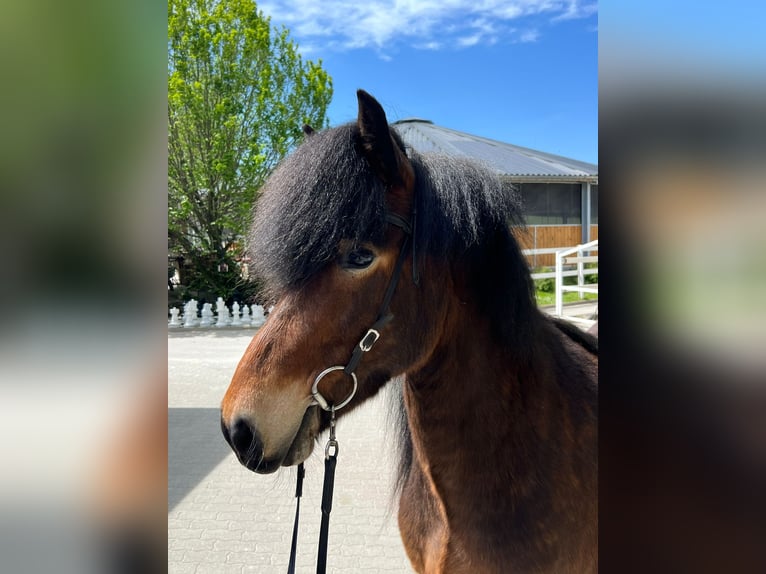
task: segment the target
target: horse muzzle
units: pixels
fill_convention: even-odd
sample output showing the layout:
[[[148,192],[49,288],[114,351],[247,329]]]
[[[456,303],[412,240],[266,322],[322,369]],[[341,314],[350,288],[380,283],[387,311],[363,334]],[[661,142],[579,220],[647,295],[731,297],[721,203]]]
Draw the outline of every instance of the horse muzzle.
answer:
[[[269,474],[275,472],[281,466],[291,466],[304,461],[313,451],[314,440],[318,434],[319,428],[318,408],[309,407],[306,411],[298,429],[290,442],[276,455],[264,456],[264,441],[252,423],[243,417],[238,417],[229,425],[223,416],[220,423],[223,436],[234,452],[241,464],[250,470],[260,474]]]

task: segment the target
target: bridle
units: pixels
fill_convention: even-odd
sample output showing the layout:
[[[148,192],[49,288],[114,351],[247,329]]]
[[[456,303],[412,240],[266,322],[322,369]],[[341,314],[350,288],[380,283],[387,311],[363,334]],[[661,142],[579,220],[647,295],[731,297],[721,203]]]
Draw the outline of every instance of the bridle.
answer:
[[[412,226],[403,218],[390,212],[386,214],[386,222],[401,228],[405,232],[406,236],[401,248],[390,280],[378,313],[377,319],[354,348],[349,362],[344,366],[339,365],[330,367],[322,371],[316,378],[312,386],[312,393],[314,400],[312,406],[317,405],[326,411],[333,412],[339,410],[348,404],[356,393],[357,381],[355,370],[365,353],[371,350],[380,337],[380,330],[394,317],[389,311],[390,304],[400,277],[409,244],[413,242],[413,282],[418,283],[414,257],[414,238]],[[328,374],[341,369],[346,375],[350,376],[353,382],[353,388],[350,394],[342,401],[336,405],[331,406],[318,389],[319,382]]]
[[[390,212],[385,213],[386,222],[402,229],[406,233],[375,321],[354,348],[347,364],[328,367],[317,375],[312,386],[313,406],[317,406],[330,413],[330,435],[325,450],[325,468],[321,508],[322,513],[317,563],[317,574],[324,574],[326,570],[330,511],[331,513],[335,471],[339,447],[335,434],[336,412],[350,403],[357,391],[358,383],[355,371],[365,353],[369,352],[380,338],[383,327],[393,319],[389,307],[399,281],[408,250],[412,246],[413,282],[417,285],[419,281],[419,275],[417,271],[415,245],[415,231],[416,211],[413,209],[412,224],[400,216]],[[319,391],[319,383],[325,376],[336,371],[341,371],[352,379],[353,387],[348,396],[337,404],[330,403]],[[296,487],[296,511],[292,539],[288,574],[294,574],[297,545],[297,536],[303,480],[305,476],[304,464],[299,463]]]

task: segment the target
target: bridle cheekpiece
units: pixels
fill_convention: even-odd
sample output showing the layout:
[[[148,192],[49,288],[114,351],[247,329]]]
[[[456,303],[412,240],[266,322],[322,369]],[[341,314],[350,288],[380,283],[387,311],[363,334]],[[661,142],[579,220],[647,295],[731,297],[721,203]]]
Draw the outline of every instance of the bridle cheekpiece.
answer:
[[[349,362],[344,366],[338,365],[327,368],[318,374],[314,381],[311,391],[314,401],[311,406],[318,406],[324,410],[333,413],[349,404],[356,394],[358,383],[355,371],[364,354],[370,351],[380,338],[382,328],[394,317],[389,311],[390,304],[400,277],[408,247],[412,242],[413,248],[413,281],[417,284],[419,280],[416,270],[414,243],[414,230],[408,221],[396,214],[388,212],[385,221],[402,229],[406,235],[401,247],[392,276],[387,288],[376,320],[354,348]],[[333,406],[320,392],[318,386],[320,381],[330,373],[341,370],[353,380],[353,388],[349,395],[342,401]],[[413,223],[416,215],[413,211]]]

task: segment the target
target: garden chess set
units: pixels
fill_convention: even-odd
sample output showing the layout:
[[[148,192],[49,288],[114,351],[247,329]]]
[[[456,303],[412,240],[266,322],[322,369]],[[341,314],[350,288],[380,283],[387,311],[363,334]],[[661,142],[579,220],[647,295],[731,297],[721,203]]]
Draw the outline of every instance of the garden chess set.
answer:
[[[229,308],[221,297],[217,299],[215,313],[211,303],[204,303],[200,311],[198,301],[192,299],[183,306],[183,312],[176,307],[170,308],[168,328],[222,328],[227,327],[256,328],[261,326],[265,321],[265,309],[260,305],[241,305],[235,301]]]

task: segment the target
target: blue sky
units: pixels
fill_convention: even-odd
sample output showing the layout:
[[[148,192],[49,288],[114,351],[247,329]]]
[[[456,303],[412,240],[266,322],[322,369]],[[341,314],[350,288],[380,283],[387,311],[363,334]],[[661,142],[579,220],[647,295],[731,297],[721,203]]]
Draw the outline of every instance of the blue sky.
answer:
[[[258,6],[277,26],[285,25],[307,59],[320,59],[334,81],[334,98],[328,112],[332,126],[356,118],[356,88],[364,88],[382,103],[390,121],[412,117],[428,118],[441,126],[594,163],[598,161],[597,87],[598,23],[597,6],[594,2],[539,0],[264,0]]]

